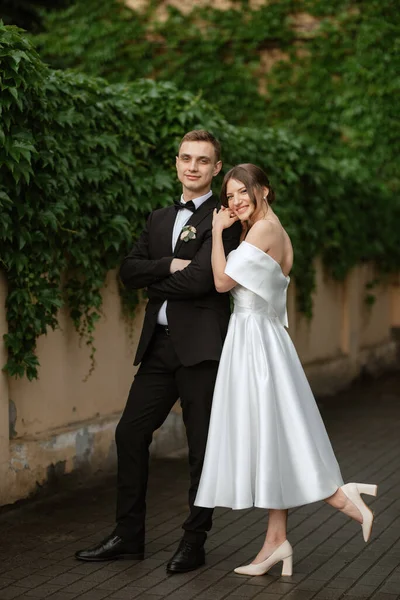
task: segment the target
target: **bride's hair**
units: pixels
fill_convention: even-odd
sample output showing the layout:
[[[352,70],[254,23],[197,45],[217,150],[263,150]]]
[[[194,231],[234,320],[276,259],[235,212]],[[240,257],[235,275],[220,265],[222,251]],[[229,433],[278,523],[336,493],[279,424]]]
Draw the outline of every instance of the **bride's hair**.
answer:
[[[246,186],[247,192],[252,202],[257,206],[257,199],[254,192],[255,189],[262,190],[263,187],[267,187],[269,191],[267,198],[268,204],[271,205],[275,199],[275,194],[269,182],[269,180],[265,172],[259,167],[250,163],[244,163],[236,166],[229,170],[226,174],[223,181],[220,196],[222,206],[228,207],[228,201],[226,191],[228,181],[234,179],[241,182]]]

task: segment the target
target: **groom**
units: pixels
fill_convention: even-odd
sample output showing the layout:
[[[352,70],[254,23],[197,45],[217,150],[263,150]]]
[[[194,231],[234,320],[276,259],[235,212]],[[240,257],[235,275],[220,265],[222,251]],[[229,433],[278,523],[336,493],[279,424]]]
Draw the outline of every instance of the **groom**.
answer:
[[[148,218],[147,225],[131,252],[124,260],[120,270],[121,279],[127,289],[147,288],[148,300],[143,328],[135,360],[140,366],[131,387],[126,406],[116,431],[118,462],[117,525],[112,534],[93,547],[76,553],[76,558],[88,561],[108,560],[123,557],[141,560],[144,555],[146,500],[149,448],[154,431],[162,425],[175,402],[180,399],[189,448],[190,481],[189,496],[189,514],[183,525],[184,533],[177,550],[167,565],[167,573],[181,573],[195,569],[205,563],[204,543],[212,524],[212,510],[194,506],[204,458],[216,373],[230,314],[229,295],[216,293],[211,266],[212,224],[213,211],[219,202],[210,189],[213,178],[221,171],[220,144],[210,132],[196,129],[186,134],[181,141],[176,162],[177,174],[183,190],[182,197],[171,206],[153,211]],[[226,254],[238,246],[241,230],[240,223],[224,231],[224,243]]]

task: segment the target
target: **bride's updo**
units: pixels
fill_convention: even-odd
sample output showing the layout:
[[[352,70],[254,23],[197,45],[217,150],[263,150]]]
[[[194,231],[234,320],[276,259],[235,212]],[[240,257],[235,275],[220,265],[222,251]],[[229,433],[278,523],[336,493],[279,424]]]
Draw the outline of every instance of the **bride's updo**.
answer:
[[[226,174],[223,181],[220,196],[222,206],[228,207],[228,201],[226,193],[227,184],[229,180],[234,179],[243,183],[252,202],[257,206],[257,198],[255,194],[255,190],[262,190],[265,186],[269,191],[267,198],[268,204],[271,205],[275,199],[275,194],[269,182],[269,180],[266,174],[262,169],[255,165],[250,163],[244,163],[236,166],[229,170]]]

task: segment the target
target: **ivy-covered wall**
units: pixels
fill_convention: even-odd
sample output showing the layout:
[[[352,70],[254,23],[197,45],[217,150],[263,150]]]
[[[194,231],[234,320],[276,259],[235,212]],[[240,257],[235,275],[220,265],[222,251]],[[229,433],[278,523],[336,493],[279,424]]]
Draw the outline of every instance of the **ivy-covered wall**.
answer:
[[[74,0],[68,10],[46,13],[43,19],[44,33],[34,39],[44,59],[57,68],[72,67],[80,72],[104,76],[111,82],[132,81],[140,76],[173,82],[182,90],[189,90],[217,106],[231,124],[284,127],[295,133],[309,136],[312,144],[322,147],[327,155],[350,160],[355,156],[372,181],[380,180],[394,191],[399,191],[400,126],[396,98],[400,90],[400,12],[398,3],[391,0],[273,0],[253,3],[248,0],[235,0],[221,3],[225,8],[219,9],[218,4],[193,2],[191,11],[182,12],[174,7],[165,8],[166,1],[154,0],[138,3],[148,7],[136,13],[118,0]]]
[[[387,189],[369,177],[357,161],[327,156],[326,152],[306,139],[280,128],[239,126],[230,124],[219,112],[202,98],[177,88],[172,83],[157,83],[147,80],[110,85],[106,80],[71,71],[54,71],[46,66],[21,32],[12,27],[0,26],[0,72],[2,124],[0,130],[0,260],[8,280],[9,292],[7,301],[9,333],[4,338],[10,356],[6,368],[10,375],[37,377],[36,339],[50,328],[57,328],[57,311],[66,302],[74,322],[89,344],[101,309],[100,290],[108,271],[117,266],[141,228],[145,217],[151,209],[169,203],[178,189],[174,167],[177,142],[186,131],[196,127],[207,127],[222,140],[225,169],[238,162],[251,160],[266,169],[277,192],[277,211],[292,236],[296,253],[294,272],[300,308],[310,315],[314,280],[313,261],[319,254],[334,276],[343,277],[352,266],[361,261],[375,261],[382,273],[396,271],[400,258],[396,224],[399,220],[399,207]]]

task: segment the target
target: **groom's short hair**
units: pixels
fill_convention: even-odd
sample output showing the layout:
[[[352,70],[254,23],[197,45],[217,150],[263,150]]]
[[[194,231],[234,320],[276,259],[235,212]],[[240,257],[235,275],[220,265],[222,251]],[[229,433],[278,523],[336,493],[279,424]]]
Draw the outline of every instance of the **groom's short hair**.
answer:
[[[215,151],[216,161],[217,163],[221,158],[221,145],[219,141],[215,137],[213,134],[205,130],[194,130],[185,134],[181,140],[179,145],[178,154],[183,143],[187,141],[203,141],[211,143],[213,146]]]

